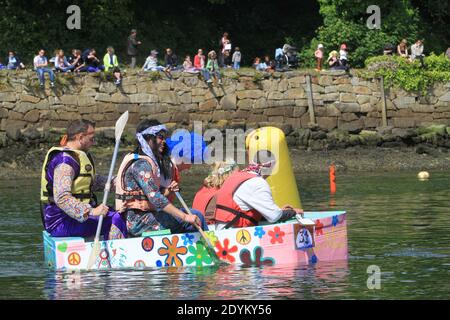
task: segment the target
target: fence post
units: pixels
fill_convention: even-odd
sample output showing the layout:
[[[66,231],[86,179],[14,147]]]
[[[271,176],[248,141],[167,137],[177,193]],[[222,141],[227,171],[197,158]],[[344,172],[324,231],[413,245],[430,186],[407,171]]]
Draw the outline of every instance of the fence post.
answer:
[[[385,92],[384,85],[384,76],[381,76],[380,83],[380,89],[382,97],[382,126],[385,127],[387,126],[387,109]]]
[[[314,108],[313,97],[311,81],[311,77],[308,73],[306,76],[307,91],[308,97],[308,110],[310,118],[310,123],[315,125],[316,123]]]

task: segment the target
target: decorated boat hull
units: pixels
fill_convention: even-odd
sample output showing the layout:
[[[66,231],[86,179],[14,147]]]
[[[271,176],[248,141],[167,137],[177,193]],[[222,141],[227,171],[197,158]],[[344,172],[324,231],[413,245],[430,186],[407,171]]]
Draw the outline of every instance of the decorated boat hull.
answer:
[[[279,265],[285,265],[290,264],[301,265],[323,261],[339,261],[348,259],[347,240],[346,213],[342,211],[332,211],[328,212],[308,212],[304,215],[315,222],[315,227],[306,227],[299,224],[297,220],[293,220],[277,224],[270,224],[253,227],[232,229],[206,232],[214,246],[219,258],[230,263],[244,266]],[[210,256],[199,233],[171,234],[167,230],[144,234],[144,237],[105,241],[101,242],[102,248],[92,269],[112,269],[178,266],[192,266],[196,267],[213,265],[214,261]],[[45,261],[49,268],[56,270],[86,270],[93,243],[77,237],[65,238],[52,237],[45,231],[43,232]]]

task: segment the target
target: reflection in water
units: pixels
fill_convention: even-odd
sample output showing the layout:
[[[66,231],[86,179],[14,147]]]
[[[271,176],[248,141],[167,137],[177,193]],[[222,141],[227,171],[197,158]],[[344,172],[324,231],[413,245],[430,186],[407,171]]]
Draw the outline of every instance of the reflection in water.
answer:
[[[47,272],[44,290],[47,299],[121,299],[128,297],[136,299],[263,299],[280,298],[284,299],[319,298],[326,298],[332,292],[345,291],[346,283],[349,274],[347,263],[343,261],[338,263],[329,263],[321,262],[314,265],[304,266],[294,266],[247,268],[232,265],[228,266],[197,268],[193,267],[150,269],[136,271],[126,270],[87,272]]]
[[[261,268],[232,266],[199,268],[191,267],[136,270],[101,271],[74,273],[49,272],[44,264],[38,197],[39,179],[18,181],[15,186],[0,184],[0,207],[3,217],[0,227],[0,299],[125,299],[337,299],[413,299],[450,298],[450,233],[448,197],[450,173],[433,172],[430,180],[424,183],[416,180],[416,173],[362,173],[345,175],[337,171],[337,193],[330,195],[327,173],[298,177],[303,206],[307,211],[324,210],[347,210],[349,261],[329,263],[320,261],[316,264],[304,266],[266,266]],[[381,273],[381,290],[371,290],[367,288],[368,266],[379,266]],[[190,176],[183,187],[189,203],[203,177]],[[21,200],[17,202],[17,194],[21,194]]]

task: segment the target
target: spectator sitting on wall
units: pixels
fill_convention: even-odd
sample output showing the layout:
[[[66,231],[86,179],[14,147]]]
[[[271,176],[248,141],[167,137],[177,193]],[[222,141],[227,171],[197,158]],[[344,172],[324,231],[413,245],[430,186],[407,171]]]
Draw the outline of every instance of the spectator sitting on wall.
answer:
[[[383,55],[393,55],[395,50],[395,46],[392,44],[389,43],[385,45],[383,49]]]
[[[270,58],[267,54],[264,58],[264,63],[265,63],[267,67],[266,67],[265,71],[270,72],[274,72],[275,70],[276,65],[274,60],[270,60]]]
[[[186,55],[185,59],[183,63],[183,70],[184,72],[193,73],[198,73],[199,71],[199,69],[195,68],[192,63],[190,56],[191,55]]]
[[[198,52],[196,56],[195,54],[194,61],[194,67],[198,69],[204,69],[205,67],[205,63],[206,59],[203,53],[202,49],[198,49]]]
[[[55,76],[53,71],[48,67],[48,61],[46,57],[45,56],[45,50],[41,49],[38,54],[34,59],[33,61],[34,67],[38,75],[39,80],[41,88],[42,87],[44,87],[45,83],[45,73],[48,73],[50,78],[50,87],[54,87]]]
[[[81,55],[81,50],[75,49],[72,50],[72,54],[73,55],[69,56],[68,61],[73,67],[73,72],[79,72],[83,65],[83,61]]]
[[[104,67],[99,60],[96,55],[96,50],[94,49],[87,49],[83,52],[82,57],[83,61],[83,65],[80,69],[81,72],[96,72],[103,71]]]
[[[424,67],[424,55],[423,53],[424,49],[423,45],[423,41],[419,39],[419,40],[415,41],[417,42],[411,46],[411,54],[410,58],[412,62],[413,61],[418,58],[420,62],[422,67]]]
[[[225,50],[223,53],[223,67],[226,68],[231,68],[232,66],[232,57],[230,51],[231,50]]]
[[[8,56],[5,60],[6,67],[8,70],[12,70],[25,69],[25,65],[21,62],[20,58],[16,55],[14,51],[9,51],[9,55]]]
[[[112,71],[112,73],[115,79],[115,83],[116,85],[120,85],[122,76],[121,75],[121,71],[120,71],[118,62],[117,55],[115,55],[113,47],[109,46],[107,49],[107,53],[105,55],[103,59],[103,63],[105,71],[106,72]]]
[[[170,71],[178,69],[178,59],[176,55],[173,52],[171,48],[167,48],[166,50],[165,59],[165,70],[170,73]]]
[[[335,51],[330,52],[328,60],[330,70],[348,70],[348,67],[343,65],[339,58],[338,57],[338,52],[334,50]]]
[[[208,61],[206,67],[206,71],[204,72],[204,76],[207,83],[212,83],[211,76],[213,76],[218,80],[218,84],[221,84],[220,74],[218,61],[217,60],[217,55],[215,51],[210,51],[208,54]]]
[[[156,50],[152,50],[150,54],[147,58],[142,68],[143,71],[164,71],[165,68],[163,66],[159,66],[158,63],[157,54],[158,56],[158,51]]]
[[[397,47],[397,54],[401,56],[402,57],[408,58],[409,57],[407,44],[407,40],[405,39],[403,39]]]
[[[55,68],[57,72],[71,72],[74,68],[74,66],[70,64],[64,54],[64,51],[60,49],[61,50],[58,50],[54,60]]]

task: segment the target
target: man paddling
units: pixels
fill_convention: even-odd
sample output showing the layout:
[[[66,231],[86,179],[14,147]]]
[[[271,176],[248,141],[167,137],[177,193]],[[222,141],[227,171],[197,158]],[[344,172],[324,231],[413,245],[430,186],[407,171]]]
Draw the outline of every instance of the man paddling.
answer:
[[[164,157],[165,141],[168,131],[159,121],[153,119],[141,121],[136,130],[137,147],[135,151],[125,156],[120,166],[116,186],[116,209],[127,214],[127,223],[128,231],[131,236],[140,236],[147,231],[163,229],[170,229],[172,233],[193,232],[198,231],[195,225],[201,226],[203,230],[208,230],[206,223],[202,215],[196,212],[192,215],[188,215],[171,204],[164,194],[164,188],[161,184],[163,177],[170,177],[172,168],[170,157]],[[178,186],[169,184],[168,188],[170,192],[178,190]]]
[[[103,190],[107,179],[103,176],[96,175],[93,161],[88,151],[94,143],[95,124],[87,120],[78,120],[73,122],[68,126],[67,133],[62,139],[59,147],[52,147],[48,152],[43,164],[41,180],[41,212],[45,230],[55,237],[88,237],[95,236],[99,215],[104,216],[101,232],[107,239],[118,239],[126,237],[127,233],[125,221],[120,213],[113,211],[103,204],[97,205],[93,191]]]
[[[263,152],[271,153],[268,151],[258,151],[256,158],[257,163],[252,163],[245,169],[234,173],[226,179],[216,196],[215,222],[217,223],[217,230],[227,229],[233,227],[247,227],[257,225],[264,218],[271,223],[279,222],[283,222],[292,218],[297,214],[303,215],[303,210],[287,205],[280,209],[276,204],[273,199],[271,190],[269,185],[265,179],[270,176],[275,164],[274,161],[262,161],[260,155]]]

